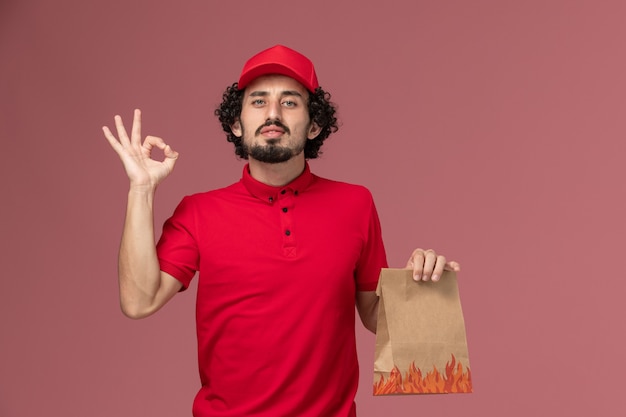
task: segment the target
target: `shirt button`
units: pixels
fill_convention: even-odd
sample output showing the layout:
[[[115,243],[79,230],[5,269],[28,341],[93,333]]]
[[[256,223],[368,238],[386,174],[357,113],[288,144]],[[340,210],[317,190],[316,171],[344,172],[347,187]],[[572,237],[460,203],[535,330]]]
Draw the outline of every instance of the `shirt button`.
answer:
[[[273,201],[273,197],[269,197],[269,202],[272,203]]]
[[[286,193],[286,190],[283,189],[280,193],[283,195]]]
[[[282,210],[285,214],[288,210],[288,208],[287,207],[283,207]]]
[[[286,230],[285,233],[286,236],[290,236],[291,233],[290,230]]]
[[[298,195],[298,191],[297,190],[293,193],[297,196]]]

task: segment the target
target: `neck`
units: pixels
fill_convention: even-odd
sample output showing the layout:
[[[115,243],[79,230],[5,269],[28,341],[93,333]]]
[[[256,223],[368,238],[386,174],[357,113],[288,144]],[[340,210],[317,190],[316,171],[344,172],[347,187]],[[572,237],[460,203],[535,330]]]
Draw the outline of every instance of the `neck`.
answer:
[[[302,153],[283,163],[270,164],[259,161],[249,157],[249,165],[250,175],[255,179],[267,185],[274,186],[282,186],[288,184],[300,175],[304,171],[305,161],[303,153]]]

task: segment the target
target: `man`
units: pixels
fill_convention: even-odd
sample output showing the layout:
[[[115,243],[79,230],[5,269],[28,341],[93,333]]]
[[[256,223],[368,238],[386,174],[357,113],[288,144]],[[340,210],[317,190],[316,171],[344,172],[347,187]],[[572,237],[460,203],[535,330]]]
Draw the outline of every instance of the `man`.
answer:
[[[371,194],[364,187],[323,179],[311,173],[307,160],[317,157],[322,142],[337,128],[330,96],[319,86],[312,61],[295,51],[277,44],[247,60],[238,82],[227,88],[217,114],[238,156],[248,160],[240,181],[226,188],[185,197],[165,225],[157,246],[154,242],[152,205],[156,186],[170,174],[179,155],[160,138],[149,136],[141,143],[141,113],[136,109],[130,138],[119,116],[115,116],[117,138],[104,126],[105,136],[122,161],[130,181],[127,212],[119,256],[119,278],[121,305],[125,315],[134,318],[148,317],[189,284],[194,275],[199,272],[196,316],[201,387],[194,402],[193,416],[356,416],[354,401],[358,379],[355,333],[355,303],[364,326],[375,333],[378,299],[375,293],[380,268],[387,266],[378,218]],[[417,280],[438,280],[444,269],[458,270],[460,266],[429,250],[416,249],[407,263]],[[161,149],[166,157],[160,162],[149,158],[153,147]]]

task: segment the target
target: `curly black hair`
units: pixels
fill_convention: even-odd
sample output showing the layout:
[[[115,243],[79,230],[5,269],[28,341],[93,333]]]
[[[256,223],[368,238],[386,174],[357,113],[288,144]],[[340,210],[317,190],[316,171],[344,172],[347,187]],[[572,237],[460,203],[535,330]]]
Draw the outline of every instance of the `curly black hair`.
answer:
[[[337,119],[335,116],[336,109],[334,104],[330,102],[331,95],[319,87],[314,92],[309,94],[307,105],[309,114],[311,121],[316,123],[321,129],[317,137],[311,140],[307,140],[305,145],[304,154],[306,159],[316,159],[321,153],[320,148],[329,135],[338,130]],[[247,153],[243,146],[243,142],[242,137],[238,137],[233,134],[231,127],[239,118],[241,114],[244,90],[238,90],[238,83],[234,83],[224,91],[222,102],[214,113],[218,118],[226,135],[228,142],[234,143],[236,155],[244,159],[248,159]]]

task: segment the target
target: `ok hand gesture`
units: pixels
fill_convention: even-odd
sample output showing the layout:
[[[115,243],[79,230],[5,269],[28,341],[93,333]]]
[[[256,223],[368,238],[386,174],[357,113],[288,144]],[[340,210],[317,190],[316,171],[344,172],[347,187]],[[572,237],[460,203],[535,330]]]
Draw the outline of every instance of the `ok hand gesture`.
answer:
[[[153,189],[172,172],[179,154],[166,145],[162,138],[152,136],[148,136],[141,143],[141,112],[137,109],[134,113],[134,117],[130,139],[119,115],[114,118],[118,136],[117,139],[108,127],[104,126],[103,131],[106,138],[123,163],[126,172],[130,180],[131,188]],[[165,156],[162,162],[151,158],[151,151],[155,147],[163,151]]]

